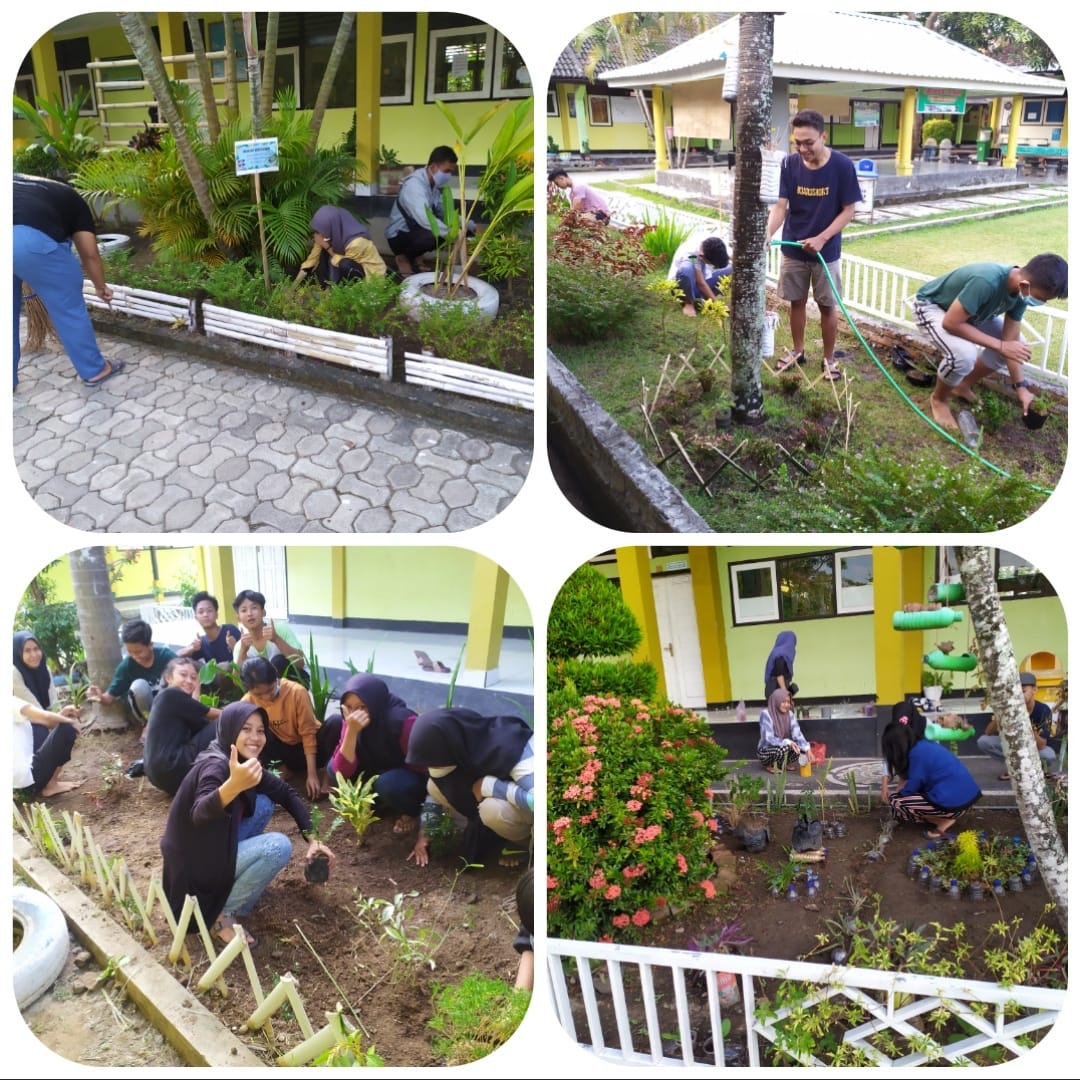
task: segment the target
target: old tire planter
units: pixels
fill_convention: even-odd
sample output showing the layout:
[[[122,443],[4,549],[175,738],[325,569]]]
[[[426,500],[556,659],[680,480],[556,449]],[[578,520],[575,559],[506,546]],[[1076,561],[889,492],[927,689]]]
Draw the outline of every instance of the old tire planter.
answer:
[[[400,296],[411,317],[418,321],[427,307],[451,304],[470,306],[489,319],[495,319],[499,306],[499,294],[494,286],[478,278],[467,276],[465,284],[476,293],[476,297],[457,297],[450,299],[432,296],[423,291],[424,287],[434,283],[436,276],[434,272],[424,272],[405,277]]]
[[[23,1010],[44,994],[58,978],[67,960],[70,944],[66,920],[59,906],[46,894],[26,886],[18,885],[12,889],[13,919],[22,927],[22,939],[12,958],[14,992],[19,1008]]]

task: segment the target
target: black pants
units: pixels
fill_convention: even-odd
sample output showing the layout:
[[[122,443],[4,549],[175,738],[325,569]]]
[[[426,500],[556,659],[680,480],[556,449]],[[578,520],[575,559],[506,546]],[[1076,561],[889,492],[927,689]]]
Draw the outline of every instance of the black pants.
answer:
[[[408,232],[400,232],[386,239],[392,253],[396,255],[402,255],[413,260],[426,253],[436,249],[437,241],[433,233],[427,228],[410,221]]]
[[[328,254],[324,249],[320,255],[319,261],[313,272],[320,285],[325,286],[342,281],[365,278],[365,272],[362,266],[353,260],[345,257],[341,258],[337,264],[332,263]]]
[[[77,733],[77,726],[67,723],[59,723],[51,729],[42,724],[32,723],[34,754],[32,761],[32,773],[35,791],[40,793],[49,782],[58,768],[66,764],[70,760]]]
[[[272,731],[268,731],[266,744],[258,759],[266,766],[275,761],[279,761],[292,771],[299,773],[306,773],[307,765],[303,744],[299,743],[291,744],[283,742]],[[319,769],[325,766],[336,749],[341,735],[342,719],[340,713],[322,724],[316,736],[316,765]]]

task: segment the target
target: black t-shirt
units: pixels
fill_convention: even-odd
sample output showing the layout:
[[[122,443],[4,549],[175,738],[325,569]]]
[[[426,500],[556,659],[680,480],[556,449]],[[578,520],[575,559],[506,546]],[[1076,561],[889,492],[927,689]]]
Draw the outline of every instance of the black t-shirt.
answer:
[[[13,224],[29,226],[40,231],[59,243],[67,242],[75,232],[95,232],[93,215],[87,203],[73,188],[60,182],[16,174],[13,187]]]
[[[173,794],[196,757],[211,739],[206,731],[208,707],[181,689],[167,686],[154,699],[147,725],[143,756],[146,775],[155,786]]]

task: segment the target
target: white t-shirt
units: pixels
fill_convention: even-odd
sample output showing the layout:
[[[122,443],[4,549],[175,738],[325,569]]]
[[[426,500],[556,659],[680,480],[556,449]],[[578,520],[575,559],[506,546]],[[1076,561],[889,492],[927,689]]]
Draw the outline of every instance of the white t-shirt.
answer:
[[[678,270],[687,260],[690,254],[697,255],[703,242],[711,236],[719,236],[718,232],[700,232],[690,236],[687,240],[682,243],[676,251],[667,275],[667,279],[674,280]],[[714,269],[723,269],[723,267],[717,267]]]

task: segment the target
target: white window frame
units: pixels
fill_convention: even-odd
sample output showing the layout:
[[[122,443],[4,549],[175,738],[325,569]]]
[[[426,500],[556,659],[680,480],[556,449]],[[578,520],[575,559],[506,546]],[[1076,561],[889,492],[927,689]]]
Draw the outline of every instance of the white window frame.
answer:
[[[590,127],[608,127],[613,126],[612,109],[610,97],[608,95],[588,94],[587,99],[588,122]],[[594,102],[599,102],[603,101],[607,114],[607,121],[599,121],[594,118]]]
[[[558,103],[558,94],[556,90],[547,90],[546,116],[551,117],[557,117],[560,115]]]
[[[25,74],[16,76],[14,83],[14,94],[24,100],[29,102],[36,107],[36,85],[32,73]],[[13,112],[14,117],[18,117],[20,114]],[[25,92],[27,88],[26,84],[28,84],[29,94]]]
[[[428,66],[425,98],[426,102],[487,99],[491,97],[494,65],[494,28],[489,25],[485,28],[478,24],[472,26],[430,30],[428,41]],[[441,50],[441,45],[444,40],[458,38],[471,38],[482,35],[485,40],[485,53],[486,59],[482,84],[479,90],[453,92],[435,90],[434,85],[436,70],[436,62]]]
[[[777,581],[776,559],[769,559],[755,562],[741,562],[729,565],[733,625],[737,626],[758,623],[775,622],[779,620],[779,597]],[[742,571],[768,569],[772,586],[771,609],[767,612],[751,612],[743,610],[743,604],[752,602],[743,600],[739,595],[737,574]],[[753,603],[764,605],[769,601],[766,597],[753,598]]]
[[[62,83],[64,103],[68,104],[73,100],[74,95],[70,77],[74,75],[86,76],[87,81],[86,88],[88,92],[87,100],[79,111],[79,116],[97,116],[97,112],[94,76],[89,68],[62,70],[59,74]]]
[[[523,98],[532,96],[534,89],[531,83],[525,87],[507,90],[500,89],[505,53],[506,37],[501,33],[496,33],[496,41],[495,62],[492,75],[493,96],[500,98]]]
[[[834,579],[836,594],[836,615],[867,613],[872,613],[874,609],[873,592],[873,579],[866,588],[870,589],[870,598],[868,603],[861,604],[854,602],[850,604],[845,603],[845,590],[843,585],[842,560],[846,558],[868,556],[872,559],[873,552],[871,548],[839,550],[834,555]]]
[[[381,46],[384,47],[389,44],[397,44],[402,42],[406,43],[406,92],[402,95],[392,95],[380,96],[380,104],[411,104],[413,98],[414,64],[415,35],[411,33],[394,35],[386,35],[381,38]]]

